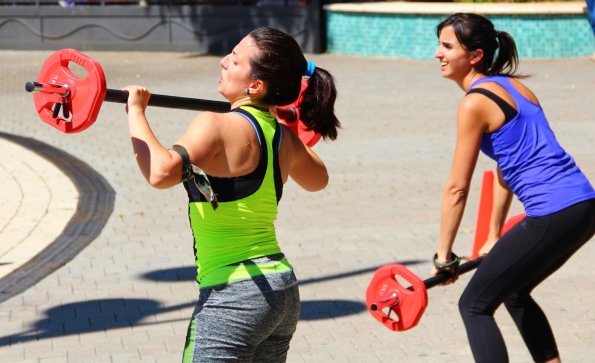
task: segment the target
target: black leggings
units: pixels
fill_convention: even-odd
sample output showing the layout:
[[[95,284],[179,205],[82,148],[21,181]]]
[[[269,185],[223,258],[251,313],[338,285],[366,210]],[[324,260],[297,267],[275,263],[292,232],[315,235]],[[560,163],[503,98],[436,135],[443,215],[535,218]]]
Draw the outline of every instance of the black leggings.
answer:
[[[559,212],[541,217],[527,217],[502,237],[486,257],[473,276],[461,297],[459,307],[466,329],[472,352],[476,362],[490,362],[501,363],[508,362],[508,356],[504,340],[493,317],[495,311],[503,302],[517,326],[535,362],[543,362],[559,356],[554,336],[545,315],[530,295],[533,289],[559,268],[582,246],[592,237],[595,231],[595,198],[574,205]]]

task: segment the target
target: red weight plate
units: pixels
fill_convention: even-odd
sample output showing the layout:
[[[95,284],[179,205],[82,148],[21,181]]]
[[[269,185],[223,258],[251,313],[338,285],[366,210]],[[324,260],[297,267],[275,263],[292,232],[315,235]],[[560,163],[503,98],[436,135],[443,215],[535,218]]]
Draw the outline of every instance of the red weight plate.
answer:
[[[502,228],[500,236],[502,236],[524,219],[527,215],[525,213],[522,213],[515,215],[506,220],[506,221]]]
[[[402,331],[410,329],[417,325],[427,305],[427,291],[424,282],[417,276],[404,266],[399,264],[391,264],[380,267],[375,273],[366,291],[366,301],[368,310],[372,316],[392,331]],[[401,284],[397,278],[407,281],[411,286],[405,287]],[[385,311],[390,308],[390,313]]]
[[[99,62],[74,49],[63,49],[52,54],[45,60],[38,77],[37,82],[47,84],[67,86],[70,92],[65,98],[58,95],[40,92],[34,94],[34,101],[37,112],[43,121],[65,133],[76,133],[84,130],[93,124],[96,119],[106,94],[106,83],[104,74]],[[53,108],[56,103],[65,103],[70,113],[70,117],[65,118],[59,115],[54,116]],[[80,78],[71,71],[69,67],[70,61],[84,68],[87,74],[84,78]]]
[[[279,121],[291,128],[298,136],[302,142],[306,145],[310,147],[314,146],[320,139],[321,135],[312,130],[309,130],[300,118],[299,110],[298,106],[301,102],[303,98],[303,93],[307,87],[308,83],[307,79],[303,79],[302,81],[300,94],[295,102],[289,105],[285,106],[278,107],[279,109],[286,110],[293,109],[296,115],[295,120],[291,120],[279,119]]]

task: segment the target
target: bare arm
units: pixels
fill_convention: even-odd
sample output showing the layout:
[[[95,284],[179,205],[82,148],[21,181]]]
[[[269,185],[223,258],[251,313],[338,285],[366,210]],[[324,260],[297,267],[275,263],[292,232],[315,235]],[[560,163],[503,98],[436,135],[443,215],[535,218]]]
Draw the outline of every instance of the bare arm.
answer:
[[[123,89],[129,92],[129,97],[127,105],[130,132],[133,148],[139,168],[141,172],[150,185],[160,189],[172,187],[181,182],[183,161],[180,155],[176,152],[163,146],[154,134],[145,115],[145,110],[147,106],[150,94],[145,88],[137,86],[129,86]],[[176,143],[185,147],[188,152],[192,163],[206,170],[213,167],[215,157],[222,147],[219,124],[216,114],[209,112],[202,112],[195,117],[188,128]]]
[[[329,178],[325,164],[311,148],[304,145],[297,135],[287,127],[283,125],[283,133],[290,144],[291,157],[289,159],[289,166],[288,170],[289,176],[293,179],[303,188],[308,191],[318,191],[323,189],[327,186]]]
[[[442,200],[439,245],[437,252],[437,261],[443,263],[450,261],[453,244],[464,212],[472,177],[478,157],[482,134],[486,127],[486,123],[481,121],[484,117],[480,100],[476,97],[466,96],[459,106],[457,128],[457,140],[450,174],[444,189]],[[438,271],[433,269],[434,274]]]
[[[507,217],[508,212],[511,205],[513,194],[502,177],[501,171],[497,168],[497,178],[494,179],[493,192],[493,205],[490,220],[488,236],[486,241],[479,252],[480,255],[487,254],[499,239],[501,234],[501,231]]]
[[[138,166],[145,179],[153,186],[157,188],[167,188],[175,185],[179,183],[181,179],[181,157],[176,153],[165,148],[159,141],[154,134],[145,115],[145,110],[147,106],[150,95],[146,88],[138,86],[127,86],[123,90],[128,92],[129,96],[127,106],[129,129],[133,149]]]

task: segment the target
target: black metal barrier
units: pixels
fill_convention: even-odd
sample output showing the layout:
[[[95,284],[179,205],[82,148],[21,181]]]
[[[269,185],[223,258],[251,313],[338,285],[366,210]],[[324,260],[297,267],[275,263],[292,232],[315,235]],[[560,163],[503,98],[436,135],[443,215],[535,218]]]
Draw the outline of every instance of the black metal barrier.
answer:
[[[218,55],[226,53],[250,31],[261,26],[272,26],[293,35],[305,52],[322,53],[327,49],[322,0],[140,0],[0,0],[0,49],[37,50],[52,50],[64,48],[74,48],[80,50],[188,51],[197,53]]]

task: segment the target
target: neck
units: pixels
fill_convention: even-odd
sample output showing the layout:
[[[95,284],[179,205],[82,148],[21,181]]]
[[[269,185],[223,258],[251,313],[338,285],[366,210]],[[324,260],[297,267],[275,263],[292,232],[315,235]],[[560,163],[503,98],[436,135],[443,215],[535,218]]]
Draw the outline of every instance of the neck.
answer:
[[[468,91],[471,86],[475,81],[483,78],[487,76],[483,74],[475,72],[471,72],[459,83],[459,87],[466,92]]]
[[[233,102],[231,105],[231,109],[234,109],[243,106],[255,106],[253,107],[268,109],[268,106],[258,101],[247,96]]]

